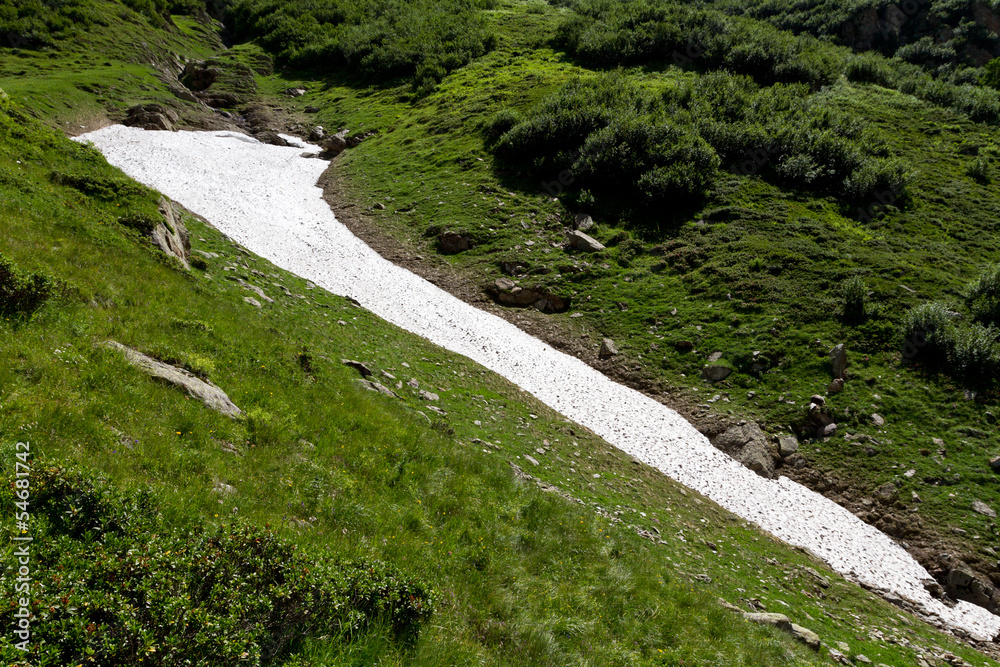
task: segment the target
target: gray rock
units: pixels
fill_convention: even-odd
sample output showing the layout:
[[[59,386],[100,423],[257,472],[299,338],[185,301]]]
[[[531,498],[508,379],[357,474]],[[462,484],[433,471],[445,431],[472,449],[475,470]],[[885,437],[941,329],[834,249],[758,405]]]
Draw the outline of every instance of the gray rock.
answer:
[[[357,379],[355,381],[359,383],[362,387],[368,390],[380,393],[389,397],[398,398],[398,395],[387,387],[376,381],[373,380]]]
[[[247,296],[243,300],[247,303],[257,308],[262,308],[262,304],[254,298]]]
[[[722,358],[723,354],[721,351],[716,351],[709,355],[707,362],[711,364],[717,362]]]
[[[830,350],[829,355],[833,375],[834,379],[843,379],[848,363],[846,349],[844,344],[839,344]]]
[[[580,213],[574,216],[574,229],[584,232],[593,227],[595,223],[590,215]]]
[[[992,518],[997,518],[997,513],[989,505],[979,500],[974,500],[972,504],[972,509],[977,513]]]
[[[425,400],[432,401],[438,401],[440,397],[438,394],[424,390],[420,390],[419,394],[421,398]]]
[[[347,135],[349,131],[345,130],[334,135],[328,136],[322,141],[321,146],[328,155],[333,156],[337,156],[348,148]]]
[[[468,236],[452,231],[443,231],[438,238],[438,248],[441,253],[446,254],[456,254],[468,250],[472,247],[472,242]]]
[[[123,125],[149,130],[172,131],[179,118],[174,111],[158,104],[136,105],[129,109],[127,117],[122,121]]]
[[[763,432],[755,422],[747,421],[740,424],[732,426],[712,440],[712,445],[726,453],[746,467],[764,477],[774,477],[774,460],[772,456],[767,435]]]
[[[898,489],[895,484],[891,482],[887,482],[875,490],[875,495],[886,501],[892,500],[898,492]]]
[[[586,234],[578,230],[574,230],[567,234],[567,240],[570,247],[579,250],[587,252],[594,252],[604,250],[605,246]]]
[[[318,125],[312,128],[308,136],[308,140],[312,142],[318,142],[323,140],[327,136],[323,127]]]
[[[165,381],[184,390],[191,396],[200,400],[208,407],[226,416],[237,418],[242,415],[242,411],[231,401],[224,391],[210,382],[201,379],[186,370],[161,362],[137,351],[114,341],[107,341],[104,346],[122,352],[129,362],[154,377]]]
[[[525,455],[524,458],[529,462],[536,466],[540,465],[538,461],[532,457],[528,455]]]
[[[871,416],[871,420],[873,424],[877,427],[882,428],[885,424],[885,419],[880,415],[874,412]]]
[[[602,359],[609,359],[619,354],[619,352],[613,340],[609,338],[604,338],[599,353],[599,357]]]
[[[838,426],[836,423],[831,423],[824,425],[820,431],[820,437],[832,437],[836,433]]]
[[[799,440],[793,435],[789,435],[783,436],[779,439],[779,454],[783,457],[788,457],[797,452],[799,448]]]
[[[722,364],[712,363],[704,366],[702,370],[702,377],[712,382],[718,382],[724,380],[732,373],[732,369],[728,366]]]
[[[828,386],[827,391],[831,394],[835,394],[841,392],[844,388],[845,382],[841,377],[836,379],[832,380]]]
[[[365,378],[367,378],[373,375],[372,370],[364,364],[355,360],[345,359],[341,359],[342,364],[356,370]]]
[[[814,632],[808,629],[791,622],[788,632],[789,632],[797,639],[805,644],[814,650],[818,651],[820,647],[821,643],[820,637]]]
[[[166,254],[177,259],[186,269],[190,268],[188,261],[190,256],[191,248],[189,233],[168,199],[160,198],[158,208],[163,220],[156,225],[150,233],[151,240]]]

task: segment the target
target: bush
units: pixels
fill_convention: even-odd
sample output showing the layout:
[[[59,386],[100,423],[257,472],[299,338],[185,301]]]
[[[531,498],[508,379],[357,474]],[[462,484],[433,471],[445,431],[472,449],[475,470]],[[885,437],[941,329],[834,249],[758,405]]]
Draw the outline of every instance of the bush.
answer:
[[[939,302],[929,302],[918,306],[910,310],[903,319],[902,332],[902,348],[904,357],[911,360],[933,363],[941,363],[946,361],[951,347],[951,324],[952,314],[945,305]]]
[[[968,291],[968,302],[974,319],[984,324],[996,326],[1000,326],[1000,263],[989,266],[975,281],[970,284]]]
[[[886,59],[876,54],[868,53],[859,53],[848,59],[845,68],[845,74],[849,81],[861,83],[870,83],[890,88],[894,80],[893,73]]]
[[[51,278],[38,274],[27,273],[19,271],[11,262],[0,256],[0,315],[11,316],[29,316],[41,307],[44,303],[54,292],[54,283]]]
[[[952,372],[969,382],[978,383],[994,379],[1000,367],[1000,345],[997,341],[998,330],[991,326],[985,326],[979,323],[973,323],[967,326],[952,326],[949,332],[951,347],[949,358]]]
[[[60,468],[35,466],[32,475],[32,508],[45,535],[36,535],[32,547],[32,578],[46,585],[33,588],[31,653],[25,655],[14,649],[12,632],[0,636],[0,655],[12,662],[30,657],[33,664],[98,664],[107,667],[129,667],[142,664],[278,664],[309,635],[349,635],[381,622],[402,638],[412,637],[432,611],[432,593],[384,562],[329,561],[305,557],[271,531],[243,523],[212,529],[194,523],[183,528],[168,525],[159,514],[156,501],[147,493],[121,493],[104,484]],[[0,607],[0,620],[7,628],[14,624],[15,605]],[[0,584],[13,591],[13,570],[0,571]],[[0,496],[8,506],[12,503],[9,477]]]
[[[966,174],[978,181],[987,182],[990,180],[991,170],[989,159],[984,156],[978,156],[971,159],[966,166]]]
[[[864,320],[868,313],[868,291],[867,286],[864,281],[860,276],[855,275],[845,281],[842,290],[842,294],[844,303],[843,310],[844,316],[848,321],[859,322]]]

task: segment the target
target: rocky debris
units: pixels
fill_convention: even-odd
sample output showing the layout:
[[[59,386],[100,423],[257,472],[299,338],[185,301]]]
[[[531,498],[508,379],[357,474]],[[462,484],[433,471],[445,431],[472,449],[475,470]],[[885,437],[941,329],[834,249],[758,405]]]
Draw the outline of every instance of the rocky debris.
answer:
[[[331,157],[335,157],[348,148],[347,136],[349,131],[344,130],[333,135],[328,136],[321,142],[321,146],[326,154]]]
[[[313,142],[319,142],[323,140],[326,136],[323,126],[318,125],[313,127],[308,135],[308,141]]]
[[[979,500],[974,500],[972,504],[972,509],[977,513],[992,518],[997,518],[997,513],[989,505]]]
[[[845,383],[844,378],[838,378],[831,381],[828,386],[827,391],[831,394],[835,394],[840,392],[844,389]]]
[[[888,482],[876,488],[875,494],[878,498],[884,501],[891,501],[898,493],[898,488],[893,482]]]
[[[468,250],[473,247],[474,243],[472,239],[467,235],[449,230],[442,232],[438,237],[438,250],[444,254],[456,254]]]
[[[429,401],[438,401],[440,397],[438,394],[424,390],[420,390],[419,394],[422,399]]]
[[[989,465],[993,471],[1000,472],[1000,455],[990,458]]]
[[[779,455],[783,458],[796,454],[799,448],[799,440],[793,435],[779,437]]]
[[[256,294],[267,303],[274,303],[274,300],[267,295],[261,288],[238,278],[238,284],[244,288]]]
[[[231,109],[240,105],[243,100],[238,94],[230,92],[207,91],[196,93],[196,97],[202,102],[208,106],[215,109]],[[235,118],[231,114],[226,117]]]
[[[341,359],[341,363],[359,372],[363,378],[367,378],[373,375],[373,371],[367,366],[361,362],[348,359]]]
[[[548,313],[563,312],[569,308],[570,301],[552,293],[542,286],[537,286],[530,288],[523,288],[508,278],[500,278],[491,283],[486,285],[483,290],[500,305],[518,307],[533,307],[541,312]]]
[[[807,409],[807,419],[802,429],[806,434],[814,435],[819,438],[830,437],[836,432],[837,428],[823,397],[817,395],[812,398],[820,401],[811,400]]]
[[[764,477],[770,478],[774,476],[775,465],[768,437],[754,421],[743,421],[732,426],[710,440],[714,446],[756,473]]]
[[[141,104],[129,108],[127,117],[122,121],[123,125],[149,130],[172,131],[175,123],[179,121],[179,117],[173,110],[158,104]]]
[[[189,395],[200,400],[208,407],[226,416],[233,417],[240,417],[243,413],[229,398],[224,391],[210,382],[201,379],[188,371],[159,361],[128,347],[114,341],[107,341],[103,346],[122,352],[128,361],[153,377],[163,380],[186,391]]]
[[[966,563],[943,554],[940,560],[950,566],[944,575],[942,583],[947,594],[954,599],[970,602],[985,608],[994,614],[1000,612],[1000,590],[995,587],[988,578],[978,574]]]
[[[702,377],[711,382],[718,382],[726,379],[731,374],[733,369],[728,366],[728,365],[716,363],[708,363],[702,369]]]
[[[829,355],[833,375],[834,379],[844,379],[845,374],[848,363],[846,349],[844,344],[838,344],[830,350]]]
[[[877,427],[882,428],[885,424],[885,419],[880,415],[874,412],[871,416],[871,420],[873,424]]]
[[[201,104],[201,100],[187,88],[179,85],[175,85],[168,88],[171,93],[179,99],[192,103]]]
[[[398,395],[387,387],[376,381],[363,379],[356,379],[355,381],[359,383],[362,387],[368,390],[377,392],[392,398],[398,398]]]
[[[590,215],[580,213],[575,215],[573,225],[574,229],[581,232],[585,232],[593,227],[595,223]]]
[[[619,352],[613,340],[609,338],[604,338],[599,351],[599,359],[609,359],[619,354]]]
[[[247,296],[243,300],[247,303],[257,308],[262,308],[262,304],[254,298]]]
[[[760,624],[771,625],[791,634],[814,650],[819,650],[821,641],[818,635],[810,630],[796,624],[792,623],[788,617],[782,614],[774,613],[758,613],[744,612],[743,616],[746,620]]]
[[[219,79],[221,72],[219,68],[208,64],[204,61],[189,61],[186,64],[179,78],[183,84],[193,91],[204,91]]]
[[[188,231],[181,221],[180,217],[174,210],[173,206],[168,199],[160,198],[158,208],[163,220],[156,225],[150,233],[150,238],[166,255],[176,258],[186,269],[190,268],[189,262],[191,247]]]
[[[586,252],[594,252],[604,250],[605,246],[586,234],[578,230],[573,230],[567,234],[567,243],[570,248]]]

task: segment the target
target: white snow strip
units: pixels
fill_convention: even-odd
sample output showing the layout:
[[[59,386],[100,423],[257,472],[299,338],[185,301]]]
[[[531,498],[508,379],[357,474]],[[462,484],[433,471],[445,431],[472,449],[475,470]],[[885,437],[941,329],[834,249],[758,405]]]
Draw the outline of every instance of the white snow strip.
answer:
[[[352,296],[378,316],[499,373],[567,417],[587,427],[632,456],[647,463],[777,537],[822,557],[833,569],[874,588],[889,591],[922,607],[928,613],[983,640],[1000,634],[1000,617],[964,601],[951,608],[930,596],[920,583],[931,576],[900,546],[835,503],[783,477],[777,480],[763,479],[714,448],[704,436],[678,414],[637,391],[615,383],[577,359],[557,351],[500,318],[474,308],[378,255],[336,220],[315,183],[328,164],[323,160],[300,158],[302,148],[264,145],[234,133],[148,131],[111,125],[76,139],[93,143],[112,164],[211,221],[218,229],[260,256],[335,293]]]

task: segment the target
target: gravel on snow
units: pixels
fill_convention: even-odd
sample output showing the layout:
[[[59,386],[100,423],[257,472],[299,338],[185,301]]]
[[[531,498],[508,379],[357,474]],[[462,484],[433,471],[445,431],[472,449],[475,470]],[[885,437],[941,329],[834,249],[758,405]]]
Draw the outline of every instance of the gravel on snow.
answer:
[[[316,183],[328,162],[301,157],[303,148],[266,145],[234,132],[151,132],[115,125],[76,138],[91,143],[124,172],[206,218],[222,232],[260,256],[335,293],[350,296],[382,318],[497,372],[567,417],[587,427],[628,454],[652,466],[782,540],[804,548],[826,561],[833,569],[872,588],[889,591],[922,607],[927,613],[984,641],[1000,634],[1000,618],[971,603],[961,602],[951,609],[925,591],[921,582],[931,577],[903,548],[835,503],[784,477],[774,480],[762,478],[714,448],[704,436],[678,414],[641,393],[614,382],[581,361],[553,349],[500,318],[478,310],[378,255],[336,220]]]

